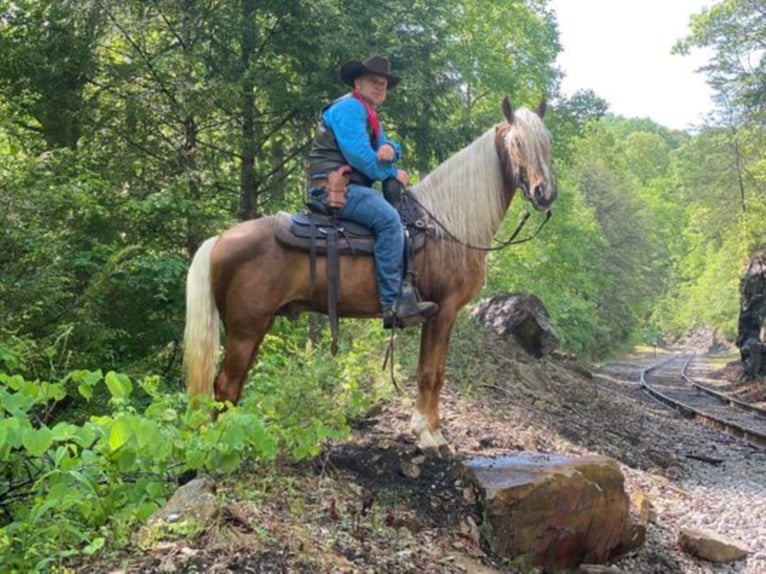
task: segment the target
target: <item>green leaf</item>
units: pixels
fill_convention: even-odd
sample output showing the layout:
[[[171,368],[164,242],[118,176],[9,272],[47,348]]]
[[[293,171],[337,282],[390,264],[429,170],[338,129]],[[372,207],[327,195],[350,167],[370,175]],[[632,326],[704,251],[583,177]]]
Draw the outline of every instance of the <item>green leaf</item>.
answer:
[[[36,402],[35,398],[27,396],[17,392],[18,393],[9,393],[2,396],[2,406],[10,413],[15,416],[24,415]]]
[[[144,419],[137,420],[136,436],[139,450],[143,451],[148,450],[159,449],[162,447],[163,439],[158,426],[156,422]],[[153,456],[155,456],[153,452],[148,453]]]
[[[115,373],[114,371],[110,371],[106,374],[105,382],[113,398],[120,400],[127,400],[132,392],[132,383],[127,375]]]
[[[53,456],[53,460],[56,467],[60,467],[63,459],[68,455],[69,449],[65,446],[59,446],[56,450]]]
[[[96,433],[92,428],[88,427],[81,427],[76,429],[72,436],[72,440],[82,448],[87,448],[93,443],[96,438]]]
[[[132,449],[128,449],[118,453],[116,460],[120,471],[124,473],[136,470],[137,452]]]
[[[164,489],[165,487],[164,483],[160,482],[149,482],[145,488],[148,495],[154,500],[162,500],[165,495]]]
[[[66,395],[66,389],[64,383],[40,383],[40,398],[46,401],[52,400],[59,401],[63,399]]]
[[[72,372],[69,376],[71,380],[78,384],[78,391],[86,400],[90,401],[93,396],[93,390],[96,384],[102,379],[103,375],[100,370],[96,371],[81,370]]]
[[[42,427],[39,429],[34,429],[30,428],[25,430],[22,439],[22,444],[29,453],[34,456],[40,456],[46,452],[51,446],[53,442],[53,434],[48,427]]]
[[[53,427],[52,432],[53,436],[53,440],[58,441],[64,441],[71,440],[78,427],[70,423],[66,422],[61,422]]]
[[[111,452],[113,452],[117,450],[130,440],[133,434],[130,422],[125,419],[117,419],[110,429],[108,444]]]
[[[90,386],[81,383],[78,387],[78,392],[88,401],[92,400],[93,394],[93,388]]]
[[[105,538],[101,537],[96,538],[82,550],[87,555],[92,555],[99,551],[100,549],[104,547],[105,543]]]
[[[241,455],[237,452],[229,452],[223,454],[219,459],[219,467],[222,471],[227,472],[232,472],[237,469],[241,461]]]
[[[91,494],[95,496],[98,494],[95,488],[92,480],[85,476],[82,472],[76,470],[71,470],[68,474],[73,478],[87,490]]]
[[[21,438],[23,435],[22,427],[20,421],[15,418],[6,418],[4,419],[0,419],[0,445],[7,442],[7,446],[11,448],[15,448],[21,445]],[[29,423],[24,418],[24,422],[28,425]]]

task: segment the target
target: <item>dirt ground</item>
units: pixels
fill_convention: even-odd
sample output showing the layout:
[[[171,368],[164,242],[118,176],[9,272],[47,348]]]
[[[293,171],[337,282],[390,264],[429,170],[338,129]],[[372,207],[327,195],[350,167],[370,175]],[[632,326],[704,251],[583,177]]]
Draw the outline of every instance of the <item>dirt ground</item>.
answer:
[[[614,457],[630,468],[672,476],[672,467],[683,469],[681,455],[661,439],[665,431],[644,437],[641,431],[653,415],[642,412],[643,396],[631,380],[637,369],[656,360],[652,352],[637,354],[598,368],[565,358],[534,359],[512,344],[487,333],[482,350],[490,358],[467,385],[447,385],[442,397],[442,427],[455,452],[453,456],[425,456],[417,450],[408,426],[415,392],[413,381],[408,382],[403,394],[377,407],[354,425],[352,436],[345,442],[329,445],[318,458],[298,464],[285,464],[277,471],[252,466],[220,484],[217,493],[225,508],[215,526],[196,536],[162,542],[144,553],[135,548],[108,564],[82,565],[77,571],[148,572],[349,572],[400,573],[515,572],[483,544],[479,531],[482,520],[476,494],[461,470],[461,459],[527,450],[577,455],[596,453]],[[735,362],[710,375],[730,378],[732,391],[755,398],[764,396],[765,382],[741,382]],[[651,572],[678,572],[672,557],[657,554]]]

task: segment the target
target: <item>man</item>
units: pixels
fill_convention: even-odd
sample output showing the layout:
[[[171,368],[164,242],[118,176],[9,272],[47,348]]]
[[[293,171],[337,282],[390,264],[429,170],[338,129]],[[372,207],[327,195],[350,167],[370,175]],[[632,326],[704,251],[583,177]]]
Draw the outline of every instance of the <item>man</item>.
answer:
[[[310,193],[314,198],[327,202],[327,179],[330,173],[350,165],[349,181],[344,200],[330,204],[338,209],[338,217],[364,224],[375,233],[374,253],[379,297],[385,326],[408,326],[421,323],[438,308],[434,302],[419,302],[410,282],[403,282],[404,244],[404,232],[397,208],[402,186],[409,185],[408,172],[395,167],[402,151],[398,143],[386,137],[375,110],[385,101],[387,91],[399,84],[400,78],[390,73],[389,63],[385,58],[374,56],[362,62],[350,61],[341,66],[340,75],[343,82],[353,88],[351,92],[325,107],[311,147],[309,162]],[[381,180],[390,202],[371,186]]]

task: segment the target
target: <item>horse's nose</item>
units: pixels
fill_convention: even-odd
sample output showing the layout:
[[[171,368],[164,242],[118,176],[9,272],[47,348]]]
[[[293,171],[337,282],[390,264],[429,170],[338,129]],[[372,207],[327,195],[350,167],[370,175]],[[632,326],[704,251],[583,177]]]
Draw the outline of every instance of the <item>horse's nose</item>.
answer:
[[[543,184],[540,184],[534,187],[534,198],[536,203],[541,204],[545,203],[545,188]]]

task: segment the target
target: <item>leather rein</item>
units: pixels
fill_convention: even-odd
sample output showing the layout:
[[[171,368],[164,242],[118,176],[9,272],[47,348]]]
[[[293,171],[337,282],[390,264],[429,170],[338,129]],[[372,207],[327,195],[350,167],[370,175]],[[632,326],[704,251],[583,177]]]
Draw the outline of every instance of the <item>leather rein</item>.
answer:
[[[446,234],[448,238],[469,249],[488,252],[500,250],[512,245],[517,245],[534,239],[539,233],[552,216],[552,210],[547,210],[545,218],[531,235],[522,239],[516,239],[532,213],[527,212],[523,215],[517,226],[509,238],[503,241],[496,240],[499,245],[491,246],[479,246],[470,244],[457,237],[449,230],[408,190],[404,190],[404,194],[407,198],[418,206],[431,220],[434,224]],[[416,227],[421,227],[421,225],[416,224]]]

